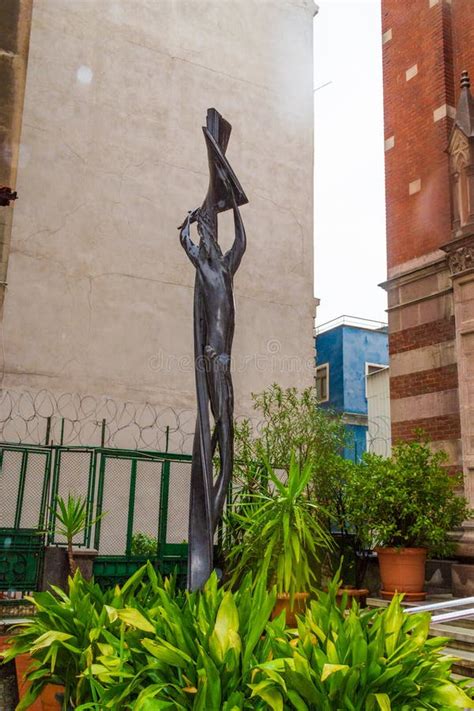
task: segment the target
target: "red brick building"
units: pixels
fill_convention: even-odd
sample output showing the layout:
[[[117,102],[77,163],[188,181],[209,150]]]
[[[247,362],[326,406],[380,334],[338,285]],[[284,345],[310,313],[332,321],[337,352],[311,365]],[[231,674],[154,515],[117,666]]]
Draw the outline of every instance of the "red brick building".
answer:
[[[467,495],[474,505],[474,108],[467,75],[460,75],[467,70],[474,80],[474,0],[412,0],[408,3],[397,0],[382,0],[387,224],[388,279],[384,286],[388,292],[389,336],[391,380],[392,435],[394,440],[413,438],[415,427],[424,429],[435,447],[448,451],[450,466],[464,469]]]

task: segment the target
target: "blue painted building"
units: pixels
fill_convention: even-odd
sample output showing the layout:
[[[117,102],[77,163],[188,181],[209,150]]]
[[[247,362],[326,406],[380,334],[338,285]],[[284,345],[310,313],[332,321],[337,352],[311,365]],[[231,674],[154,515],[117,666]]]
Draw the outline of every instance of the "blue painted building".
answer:
[[[388,334],[386,324],[344,316],[317,328],[315,341],[316,353],[316,385],[321,406],[342,414],[347,429],[350,434],[349,440],[352,444],[345,449],[344,456],[351,459],[359,459],[367,449],[368,419],[367,386],[367,376],[387,367],[389,363],[388,354]]]

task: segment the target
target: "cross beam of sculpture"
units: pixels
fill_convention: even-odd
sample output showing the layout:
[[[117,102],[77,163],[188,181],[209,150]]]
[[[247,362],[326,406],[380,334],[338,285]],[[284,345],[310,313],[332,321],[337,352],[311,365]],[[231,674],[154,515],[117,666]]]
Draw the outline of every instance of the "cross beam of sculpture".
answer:
[[[191,479],[189,528],[188,589],[193,590],[201,588],[213,570],[213,544],[215,531],[222,514],[233,466],[233,390],[231,374],[231,352],[234,330],[233,277],[239,266],[246,247],[246,235],[238,206],[248,201],[225,155],[232,126],[214,109],[209,109],[203,130],[207,149],[209,169],[209,185],[207,194],[202,206],[190,212],[180,227],[180,241],[196,271],[194,294],[194,341],[197,402],[197,418],[193,447]],[[232,208],[234,217],[235,238],[231,249],[224,254],[218,242],[218,213]],[[192,222],[197,222],[199,245],[191,240],[190,231]],[[212,465],[218,447],[219,470],[215,476]],[[211,413],[214,423],[213,431],[211,423]]]

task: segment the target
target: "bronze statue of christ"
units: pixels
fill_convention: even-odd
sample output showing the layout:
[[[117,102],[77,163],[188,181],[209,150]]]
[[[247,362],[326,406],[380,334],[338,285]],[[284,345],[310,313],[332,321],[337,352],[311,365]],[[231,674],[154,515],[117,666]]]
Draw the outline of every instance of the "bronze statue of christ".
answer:
[[[235,314],[233,294],[233,279],[246,248],[246,235],[238,206],[248,201],[225,155],[232,126],[214,109],[209,109],[203,130],[207,148],[210,178],[208,191],[202,206],[189,212],[179,230],[181,244],[196,270],[194,294],[194,343],[197,402],[197,418],[193,446],[190,499],[189,530],[188,589],[195,590],[202,587],[213,570],[213,544],[216,528],[221,517],[233,470],[233,390],[231,374],[231,356]],[[218,242],[218,213],[229,209],[233,210],[235,234],[234,242],[229,252],[223,253]],[[191,226],[195,221],[200,243],[195,245],[191,238]],[[215,476],[212,465],[218,448],[219,470]],[[210,414],[215,424],[212,430]]]

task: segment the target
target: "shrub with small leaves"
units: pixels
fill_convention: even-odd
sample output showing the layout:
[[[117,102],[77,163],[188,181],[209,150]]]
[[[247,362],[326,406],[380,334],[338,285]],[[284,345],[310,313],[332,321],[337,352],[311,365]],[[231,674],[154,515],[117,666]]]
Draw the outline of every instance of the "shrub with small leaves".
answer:
[[[155,558],[158,553],[158,542],[156,537],[140,532],[133,534],[131,542],[131,553],[132,555],[150,558]]]
[[[365,454],[361,464],[352,468],[346,487],[346,510],[348,519],[354,530],[367,547],[383,546],[404,547],[426,547],[435,555],[449,555],[453,547],[447,535],[473,514],[465,498],[459,492],[462,487],[462,474],[450,475],[445,468],[447,457],[444,452],[433,453],[426,441],[401,442],[394,446],[392,458],[386,458],[373,454]]]

